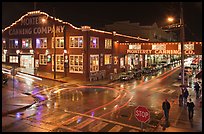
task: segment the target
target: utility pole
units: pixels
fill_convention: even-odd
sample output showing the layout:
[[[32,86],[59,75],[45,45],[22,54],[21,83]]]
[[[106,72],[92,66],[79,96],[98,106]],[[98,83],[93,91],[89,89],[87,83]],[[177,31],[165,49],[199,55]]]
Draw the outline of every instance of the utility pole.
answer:
[[[36,10],[36,6],[37,2],[34,2],[34,10]]]
[[[54,44],[53,42],[54,48],[54,79],[56,79],[56,38],[55,40],[56,34],[55,21],[55,10],[53,7],[53,14],[54,18],[52,19],[54,19],[53,24],[53,36]]]

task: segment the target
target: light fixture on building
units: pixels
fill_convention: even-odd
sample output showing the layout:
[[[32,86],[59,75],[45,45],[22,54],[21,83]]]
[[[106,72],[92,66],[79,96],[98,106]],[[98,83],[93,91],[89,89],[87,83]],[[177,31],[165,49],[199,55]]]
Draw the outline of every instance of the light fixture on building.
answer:
[[[64,54],[67,54],[67,50],[64,49]]]
[[[30,50],[30,53],[33,54],[34,54],[34,50]]]
[[[20,54],[20,50],[16,50],[16,54]]]
[[[7,52],[8,51],[4,49],[3,51],[5,55]]]

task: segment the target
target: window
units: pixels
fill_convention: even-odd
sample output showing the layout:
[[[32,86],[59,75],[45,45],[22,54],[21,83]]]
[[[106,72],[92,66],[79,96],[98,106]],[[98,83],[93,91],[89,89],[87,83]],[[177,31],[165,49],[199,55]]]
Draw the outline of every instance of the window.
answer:
[[[6,48],[6,39],[3,38],[2,41],[2,48]]]
[[[105,65],[113,63],[112,62],[112,58],[111,54],[105,54],[104,59],[105,57],[105,64],[104,62]]]
[[[18,56],[9,56],[9,62],[12,63],[18,63]]]
[[[64,37],[55,37],[55,44],[56,48],[64,48]],[[52,38],[52,48],[54,48],[54,38]]]
[[[69,65],[69,72],[74,73],[83,73],[83,56],[81,55],[70,55],[69,58],[69,62],[70,60]]]
[[[141,49],[141,45],[129,45],[129,49],[135,49],[140,50]]]
[[[118,56],[114,56],[114,63],[115,65],[118,64]]]
[[[112,49],[112,39],[105,39],[105,49]]]
[[[64,55],[56,55],[55,59],[56,58],[55,62],[56,62],[55,66],[56,64],[56,71],[59,72],[64,72]],[[52,55],[52,71],[54,71],[54,55]]]
[[[121,58],[120,59],[120,68],[124,68],[125,67],[124,64],[124,57],[123,57]]]
[[[6,54],[2,54],[2,62],[6,62]]]
[[[47,38],[36,38],[36,48],[47,48]]]
[[[99,48],[99,38],[97,37],[90,37],[90,48]]]
[[[90,72],[95,72],[99,71],[99,55],[90,55]]]
[[[70,48],[83,48],[83,36],[70,36],[69,45],[70,43]]]
[[[27,39],[29,38],[25,39],[22,39],[22,48],[32,48],[32,39],[31,38]]]
[[[164,44],[153,44],[152,46],[152,50],[166,50],[166,45]]]
[[[43,65],[47,65],[47,55],[43,54],[39,54],[39,61],[40,63],[38,64]]]
[[[18,48],[18,39],[10,39],[9,42],[9,48]]]

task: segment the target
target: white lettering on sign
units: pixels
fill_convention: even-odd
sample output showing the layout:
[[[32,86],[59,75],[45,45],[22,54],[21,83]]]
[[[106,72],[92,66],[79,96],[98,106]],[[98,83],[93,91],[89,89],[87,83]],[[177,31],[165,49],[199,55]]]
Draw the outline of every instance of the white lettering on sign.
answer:
[[[136,116],[145,117],[145,118],[148,117],[149,113],[148,112],[144,112],[142,111],[136,110]]]
[[[9,31],[9,35],[24,35],[39,34],[46,34],[53,33],[53,28],[50,26],[46,26],[48,27],[34,27],[33,29],[31,28],[15,29],[10,29]],[[65,26],[56,26],[56,33],[63,33]]]

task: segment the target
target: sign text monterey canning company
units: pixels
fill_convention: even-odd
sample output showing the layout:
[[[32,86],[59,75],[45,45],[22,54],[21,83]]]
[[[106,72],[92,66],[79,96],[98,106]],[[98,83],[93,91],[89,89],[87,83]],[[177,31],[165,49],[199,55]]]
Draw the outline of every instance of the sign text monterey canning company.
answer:
[[[36,26],[35,28],[35,26],[26,28],[19,28],[13,29],[9,29],[9,35],[24,35],[39,34],[46,34],[53,33],[53,26],[44,26],[46,25],[41,22],[43,21],[39,21],[43,18],[41,17],[28,17],[30,18],[25,18],[21,20],[21,26],[37,25]],[[61,33],[64,31],[64,27],[66,26],[56,26],[56,33]]]

